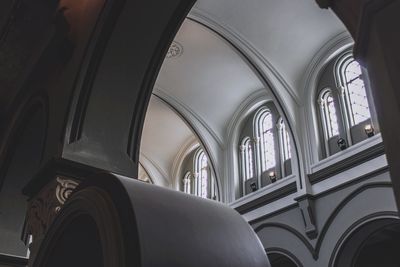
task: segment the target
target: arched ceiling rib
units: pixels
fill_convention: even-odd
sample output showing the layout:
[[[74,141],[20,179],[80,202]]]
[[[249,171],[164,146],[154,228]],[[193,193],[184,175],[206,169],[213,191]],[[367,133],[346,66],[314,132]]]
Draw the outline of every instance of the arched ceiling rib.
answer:
[[[226,40],[222,32],[217,33],[192,19],[186,19],[174,40],[180,44],[183,52],[180,56],[165,59],[156,82],[157,91],[168,104],[153,97],[150,103],[144,126],[141,153],[154,162],[165,175],[170,175],[172,167],[179,151],[194,134],[181,118],[170,108],[172,107],[179,111],[191,125],[201,124],[223,149],[227,141],[227,128],[247,98],[261,90],[267,90],[253,68],[239,52]],[[264,59],[262,62],[268,62],[268,67],[277,78],[284,83],[282,88],[289,90],[285,95],[289,99],[291,95],[298,101],[304,94],[304,78],[307,74],[308,67],[317,53],[327,42],[345,31],[344,25],[329,11],[319,9],[314,0],[198,0],[192,12],[192,18],[199,14],[204,18],[208,18],[226,31],[235,36]],[[252,55],[246,55],[252,60]]]
[[[151,174],[151,168],[158,168],[157,172],[162,174],[163,178],[168,179],[170,184],[170,175],[173,162],[181,148],[187,141],[193,139],[194,135],[190,129],[180,117],[166,104],[158,98],[153,96],[151,98],[146,116],[142,135],[141,146],[141,155],[139,161],[149,170],[149,174]],[[151,160],[152,164],[147,164],[149,160]],[[156,183],[157,179],[154,179]]]
[[[320,9],[314,0],[220,0],[198,0],[192,13],[200,13],[232,31],[250,45],[269,62],[289,86],[293,94],[300,98],[301,83],[306,69],[315,54],[326,42],[346,30],[344,26],[332,11]]]
[[[253,71],[238,53],[223,39],[215,33],[194,21],[186,20],[174,40],[183,45],[183,54],[175,58],[166,58],[161,69],[160,73],[156,82],[156,87],[160,88],[175,99],[191,109],[202,121],[205,121],[215,134],[218,140],[226,141],[225,134],[227,125],[240,104],[247,96],[264,87]]]

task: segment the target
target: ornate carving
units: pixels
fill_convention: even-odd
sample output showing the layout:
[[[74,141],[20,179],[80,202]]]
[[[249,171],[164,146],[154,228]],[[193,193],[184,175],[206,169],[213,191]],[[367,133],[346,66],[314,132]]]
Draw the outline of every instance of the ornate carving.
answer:
[[[57,178],[48,183],[38,194],[31,199],[29,201],[27,214],[25,222],[24,235],[24,241],[29,243],[29,236],[32,236],[32,244],[30,245],[31,255],[35,255],[40,244],[46,233],[48,228],[55,218],[58,212],[72,193],[74,189],[78,186],[79,182],[68,178],[58,177]]]
[[[173,58],[181,56],[183,53],[183,46],[179,43],[175,41],[171,44],[171,45],[167,53],[166,57],[169,58]]]
[[[78,185],[79,183],[73,180],[69,179],[65,179],[58,177],[56,178],[58,184],[56,188],[56,197],[60,205],[61,206],[56,207],[56,211],[58,212],[61,208],[61,207],[69,197],[73,191]]]

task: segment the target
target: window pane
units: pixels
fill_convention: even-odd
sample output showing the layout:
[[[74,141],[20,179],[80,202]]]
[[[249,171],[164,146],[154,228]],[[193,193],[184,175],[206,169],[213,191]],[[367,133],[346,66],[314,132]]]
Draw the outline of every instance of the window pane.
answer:
[[[331,137],[339,134],[339,130],[336,111],[334,100],[330,93],[326,100],[327,110],[328,114],[329,126],[328,132],[330,132],[330,136],[328,137]]]
[[[289,134],[287,130],[286,131],[286,126],[282,118],[280,121],[280,130],[281,146],[283,161],[285,161],[291,158],[291,151]]]
[[[249,179],[253,177],[253,152],[250,140],[247,140],[245,143],[245,157],[246,179]]]
[[[261,119],[261,145],[263,157],[263,171],[270,169],[276,166],[275,151],[273,128],[272,115],[268,111],[264,111],[266,112],[260,117]]]
[[[198,180],[199,189],[198,190],[198,196],[205,198],[207,198],[208,186],[208,160],[204,151],[201,151],[198,155],[196,165],[197,166]]]
[[[320,99],[321,103],[321,118],[326,132],[327,138],[330,138],[339,134],[339,128],[336,109],[335,104],[335,102],[330,91],[324,91],[322,94]]]
[[[185,175],[184,180],[183,178],[184,191],[185,193],[190,194],[191,192],[191,177],[190,172],[187,172]]]
[[[347,92],[346,93],[348,107],[350,115],[351,125],[356,125],[365,120],[371,117],[366,93],[364,81],[362,79],[362,72],[360,66],[358,62],[353,59],[346,67],[344,72]]]

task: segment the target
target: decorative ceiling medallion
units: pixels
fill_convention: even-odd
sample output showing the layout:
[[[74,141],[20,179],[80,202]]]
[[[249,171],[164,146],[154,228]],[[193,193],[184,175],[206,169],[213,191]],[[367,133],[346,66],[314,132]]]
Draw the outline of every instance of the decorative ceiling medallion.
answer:
[[[183,53],[183,46],[179,43],[175,41],[174,40],[170,47],[167,53],[166,58],[175,58],[181,56]]]

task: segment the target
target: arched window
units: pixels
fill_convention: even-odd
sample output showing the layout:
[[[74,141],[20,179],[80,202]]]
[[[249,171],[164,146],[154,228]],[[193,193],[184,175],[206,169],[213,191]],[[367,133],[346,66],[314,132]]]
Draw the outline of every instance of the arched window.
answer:
[[[266,186],[292,174],[292,156],[290,135],[283,119],[272,101],[266,103],[249,116],[243,125],[241,134],[240,153],[239,157],[240,161],[240,170],[242,186],[241,190],[244,195],[256,191],[260,188]]]
[[[257,122],[258,132],[260,138],[261,150],[262,167],[262,171],[265,171],[275,167],[276,165],[276,160],[275,147],[273,126],[272,115],[270,111],[264,108],[260,114],[259,118]]]
[[[196,195],[201,196],[199,197],[207,198],[208,196],[208,171],[209,173],[208,166],[208,160],[206,154],[205,154],[203,149],[201,149],[196,153],[195,160],[195,171],[197,179],[197,186]]]
[[[212,172],[212,165],[205,151],[202,147],[198,147],[189,153],[182,162],[182,169],[180,181],[181,181],[180,190],[186,193],[209,199],[218,200],[219,196],[217,179],[214,172]]]
[[[361,68],[358,62],[353,59],[352,57],[348,57],[339,67],[340,68],[339,72],[341,76],[340,80],[342,84],[344,90],[343,94],[345,99],[346,105],[348,112],[350,125],[353,126],[358,124],[370,118],[371,118],[367,96]]]
[[[183,188],[185,193],[190,194],[191,194],[191,190],[192,176],[190,172],[188,170],[185,175],[183,179]]]
[[[242,170],[245,181],[253,177],[254,175],[254,165],[253,154],[253,150],[250,138],[249,137],[245,137],[242,142],[241,149],[241,154]]]
[[[321,93],[318,101],[320,105],[321,118],[323,125],[324,130],[326,137],[326,139],[332,138],[333,136],[337,136],[339,133],[339,128],[337,114],[334,99],[332,95],[332,91],[330,89],[326,89],[321,92]]]
[[[272,101],[268,101],[256,110],[244,121],[240,136],[241,136],[239,162],[240,167],[241,191],[244,195],[254,192],[261,188],[275,182],[292,174],[292,161],[291,140],[287,125]]]
[[[324,145],[321,150],[322,157],[327,157],[347,148],[352,145],[371,137],[375,132],[373,124],[377,125],[377,121],[371,118],[370,104],[367,97],[366,84],[363,79],[363,72],[359,64],[348,51],[333,61],[328,64],[321,76],[320,80],[318,85],[321,89],[316,96],[319,107],[320,122],[321,128],[320,135]],[[372,129],[373,133],[368,133]]]

